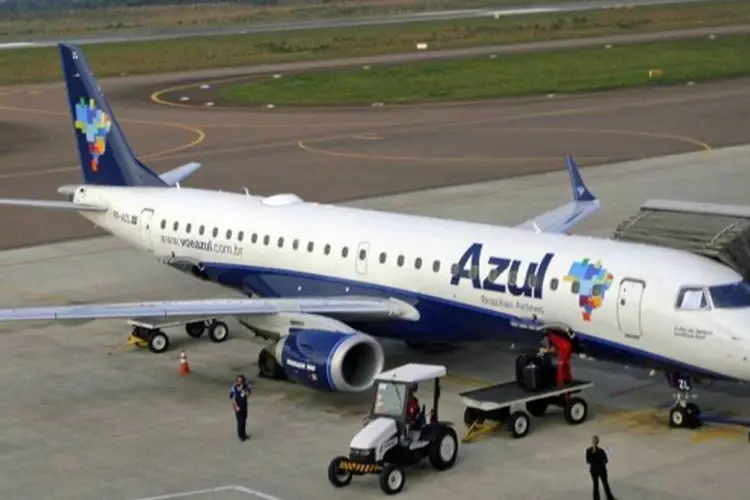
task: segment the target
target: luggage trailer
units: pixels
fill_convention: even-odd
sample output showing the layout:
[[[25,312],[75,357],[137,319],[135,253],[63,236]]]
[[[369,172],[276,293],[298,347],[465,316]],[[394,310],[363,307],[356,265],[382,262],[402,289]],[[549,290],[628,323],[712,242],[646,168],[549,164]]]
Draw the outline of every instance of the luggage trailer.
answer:
[[[563,408],[564,419],[571,425],[576,425],[585,421],[588,415],[588,405],[584,399],[574,395],[592,387],[595,382],[574,380],[562,388],[555,387],[534,392],[526,390],[515,381],[508,382],[464,392],[459,394],[465,405],[464,422],[468,430],[462,442],[468,442],[478,435],[489,433],[505,423],[513,438],[522,438],[530,432],[530,415],[537,417],[542,416],[550,405]],[[485,422],[492,421],[491,425]]]

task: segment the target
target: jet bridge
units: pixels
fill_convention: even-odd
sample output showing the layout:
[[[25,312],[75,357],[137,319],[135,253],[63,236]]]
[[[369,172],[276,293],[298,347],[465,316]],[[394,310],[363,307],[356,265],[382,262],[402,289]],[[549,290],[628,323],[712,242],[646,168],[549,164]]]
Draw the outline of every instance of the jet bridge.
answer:
[[[638,213],[618,225],[612,238],[616,240],[643,243],[688,251],[716,260],[731,267],[743,275],[746,279],[750,279],[750,207],[744,206],[686,202],[669,200],[650,200],[641,206]]]

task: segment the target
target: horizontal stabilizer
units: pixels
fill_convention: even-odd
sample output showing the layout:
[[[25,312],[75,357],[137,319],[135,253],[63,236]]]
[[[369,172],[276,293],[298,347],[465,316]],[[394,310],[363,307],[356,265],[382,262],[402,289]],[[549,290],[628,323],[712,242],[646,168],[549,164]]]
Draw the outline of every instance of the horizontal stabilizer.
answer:
[[[64,306],[49,306],[7,309],[0,309],[0,321],[45,320],[54,320],[58,321],[75,320],[147,318],[154,319],[161,318],[180,319],[286,313],[331,314],[347,314],[409,320],[419,320],[419,314],[415,308],[396,299],[357,297],[310,297],[267,299],[218,299],[112,303]]]
[[[538,233],[543,232],[558,233],[567,232],[575,225],[600,209],[600,202],[590,191],[585,184],[572,157],[569,154],[566,158],[566,168],[568,172],[572,191],[573,201],[537,216],[515,227],[519,229],[533,230]]]
[[[92,212],[107,212],[107,207],[98,206],[86,204],[79,204],[63,201],[38,200],[28,199],[0,198],[0,205],[7,205],[31,207],[51,209],[66,210]]]
[[[191,162],[164,173],[159,176],[167,185],[174,186],[181,181],[191,175],[203,165],[197,162]]]

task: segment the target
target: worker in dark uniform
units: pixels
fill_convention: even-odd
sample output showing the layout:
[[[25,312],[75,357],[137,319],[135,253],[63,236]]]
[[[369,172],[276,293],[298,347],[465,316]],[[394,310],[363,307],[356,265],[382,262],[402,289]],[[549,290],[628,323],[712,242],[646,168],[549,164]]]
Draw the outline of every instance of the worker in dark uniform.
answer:
[[[586,449],[586,460],[589,467],[593,485],[593,500],[600,500],[599,483],[600,479],[603,486],[607,500],[616,500],[611,491],[608,481],[607,467],[608,459],[606,452],[599,447],[599,440],[598,436],[592,436],[592,446]]]
[[[236,420],[238,438],[243,442],[250,439],[246,432],[247,410],[247,399],[251,392],[251,388],[250,384],[246,382],[244,375],[239,375],[230,390],[230,399],[232,399]]]

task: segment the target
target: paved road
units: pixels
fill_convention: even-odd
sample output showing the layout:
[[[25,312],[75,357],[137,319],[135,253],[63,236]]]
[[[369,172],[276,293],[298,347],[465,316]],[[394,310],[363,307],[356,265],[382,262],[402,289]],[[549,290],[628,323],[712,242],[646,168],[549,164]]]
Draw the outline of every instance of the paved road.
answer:
[[[145,90],[134,96],[131,79],[110,79],[102,85],[136,153],[160,172],[189,161],[203,161],[204,167],[185,183],[190,186],[237,191],[244,186],[254,193],[295,192],[306,199],[332,202],[562,169],[563,156],[570,151],[585,166],[747,142],[750,127],[750,104],[750,78],[706,85],[646,89],[584,96],[505,100],[464,105],[315,110],[179,108],[152,105]],[[56,199],[58,185],[80,182],[72,129],[61,84],[8,88],[0,100],[0,195]],[[6,207],[0,210],[0,247],[9,248],[100,234],[98,230],[73,214]],[[144,76],[139,84],[149,86]]]
[[[164,30],[160,32],[156,30],[133,32],[125,34],[117,33],[107,36],[95,35],[69,39],[60,38],[0,43],[0,51],[20,48],[53,46],[62,41],[72,42],[77,44],[120,43],[136,41],[162,40],[191,37],[273,32],[342,27],[351,27],[360,26],[475,18],[494,16],[513,16],[557,12],[569,12],[631,6],[676,4],[701,2],[707,0],[595,0],[584,2],[575,2],[560,4],[536,5],[532,7],[507,7],[437,11],[384,16],[334,18],[317,20],[264,23],[258,23],[230,26],[220,26],[201,29],[179,30]]]

